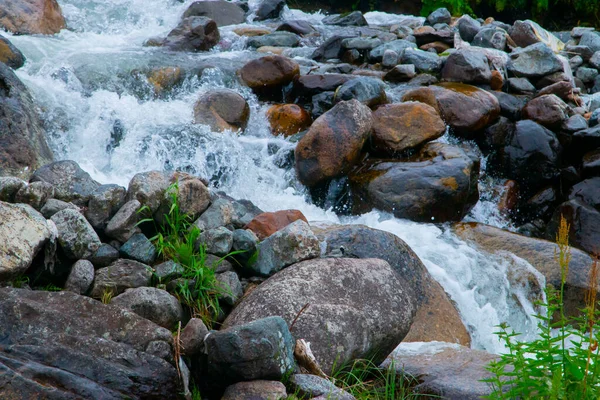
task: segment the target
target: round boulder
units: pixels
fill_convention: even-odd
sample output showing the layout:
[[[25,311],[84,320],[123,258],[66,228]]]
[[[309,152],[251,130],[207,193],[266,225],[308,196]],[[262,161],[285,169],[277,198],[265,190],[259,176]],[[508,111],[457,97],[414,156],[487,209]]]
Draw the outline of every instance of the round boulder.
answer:
[[[267,111],[266,115],[271,127],[272,134],[281,134],[287,137],[309,128],[312,122],[312,119],[309,113],[301,107],[295,104],[283,104],[279,105],[272,105]]]
[[[355,359],[375,355],[372,361],[378,365],[405,337],[412,323],[416,308],[415,301],[410,295],[413,291],[404,279],[398,276],[386,261],[376,259],[327,258],[305,261],[291,266],[267,280],[245,297],[224,322],[224,327],[236,326],[269,316],[281,316],[290,326],[295,319],[291,332],[295,339],[304,339],[309,342],[316,358],[325,373],[330,373],[335,365],[342,365]]]
[[[467,48],[462,48],[449,55],[442,70],[442,79],[448,81],[468,83],[490,83],[492,77],[487,58],[483,52]]]
[[[204,94],[199,98],[194,107],[194,122],[197,124],[202,124],[210,126],[211,130],[219,132],[227,130],[236,131],[241,130],[245,130],[250,116],[250,109],[248,104],[244,98],[235,91],[226,89],[221,89],[208,92]]]
[[[282,87],[288,85],[300,73],[299,66],[296,62],[282,56],[276,55],[267,56],[251,61],[242,67],[239,72],[242,80],[255,92],[262,95],[272,95],[275,93],[280,92]]]
[[[125,308],[134,312],[142,317],[146,318],[167,329],[172,329],[179,320],[180,322],[183,317],[183,310],[181,305],[178,300],[166,291],[152,287],[138,287],[140,288],[127,289],[124,293],[117,296],[112,299],[111,304]]]
[[[557,96],[553,94],[547,94],[535,98],[528,102],[522,111],[524,118],[532,120],[550,129],[558,128],[569,118],[570,108],[566,103]]]
[[[61,9],[56,0],[20,0],[16,1],[10,0],[0,0],[0,26],[9,31],[16,34],[44,34],[51,35],[60,32],[61,29],[65,28],[65,20],[62,14]]]
[[[191,4],[188,9],[184,12],[183,17],[198,16],[207,17],[215,21],[218,26],[223,26],[240,24],[245,21],[245,12],[239,5],[228,1],[221,0],[213,1],[197,1]]]
[[[437,222],[460,221],[478,201],[479,157],[465,149],[441,143],[428,143],[414,158],[407,162],[403,161],[371,160],[348,175],[352,193],[353,211],[357,213],[367,212],[374,208],[393,213],[398,218],[404,218],[420,222]]]
[[[220,34],[216,22],[210,18],[198,16],[192,16],[183,19],[178,26],[169,33],[163,43],[164,46],[173,51],[185,51],[190,52],[205,51],[209,50],[219,42],[220,38]]]
[[[317,119],[303,138],[298,143],[295,154],[296,171],[300,181],[307,186],[314,186],[329,179],[337,177],[349,171],[358,160],[362,149],[372,129],[372,117],[370,109],[356,100],[341,102]]]
[[[347,81],[338,88],[335,93],[334,101],[345,101],[355,99],[370,107],[385,103],[387,102],[387,97],[385,91],[385,85],[381,79],[370,77],[358,77],[358,78]]]
[[[436,139],[444,134],[446,127],[436,110],[432,107],[426,104],[418,102],[406,102],[398,104],[389,104],[379,107],[373,114],[373,123],[372,144],[377,151],[387,155],[393,155],[418,146],[429,141]]]
[[[77,205],[82,206],[87,206],[88,202],[95,190],[102,186],[97,181],[93,180],[89,174],[82,169],[75,161],[68,160],[64,160],[48,164],[35,171],[29,182],[45,182],[54,186],[54,197],[65,202],[72,202]]]

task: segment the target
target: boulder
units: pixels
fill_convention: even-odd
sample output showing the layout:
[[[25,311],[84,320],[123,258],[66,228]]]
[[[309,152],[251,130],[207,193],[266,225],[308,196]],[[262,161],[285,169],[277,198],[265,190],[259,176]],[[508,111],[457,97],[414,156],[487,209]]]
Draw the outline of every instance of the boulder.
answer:
[[[302,36],[311,34],[317,32],[316,28],[311,24],[307,21],[303,20],[287,20],[279,26],[276,30],[279,31],[285,31],[294,33],[298,35],[302,35]]]
[[[448,81],[468,83],[490,83],[491,79],[491,71],[489,67],[488,60],[484,53],[479,51],[468,48],[464,48],[456,51],[448,56],[441,75],[443,80]]]
[[[245,400],[249,399],[258,400],[282,400],[287,398],[286,388],[282,382],[275,381],[256,380],[258,381],[240,382],[228,387],[227,388],[221,400]]]
[[[47,143],[41,121],[38,115],[36,106],[27,88],[7,65],[0,63],[0,119],[0,130],[2,134],[0,138],[0,176],[12,176],[27,180],[31,173],[43,165],[52,161],[53,155]],[[5,5],[10,3],[12,7],[20,7],[23,3],[4,0]],[[4,8],[0,5],[0,22]]]
[[[416,102],[405,102],[403,103],[382,105],[373,114],[373,122],[372,145],[380,154],[391,155],[400,154],[409,149],[415,148],[427,142],[441,137],[446,132],[446,126],[435,109],[427,104]]]
[[[54,197],[60,200],[73,203],[82,206],[87,206],[89,200],[92,194],[101,184],[92,179],[88,173],[82,170],[75,161],[67,160],[50,163],[44,166],[35,171],[31,177],[30,182],[45,182],[51,184],[54,188]]]
[[[372,125],[371,110],[355,99],[348,101],[342,101],[320,117],[314,122],[308,132],[298,143],[295,154],[296,171],[300,181],[307,186],[313,186],[348,172],[359,159],[361,151],[371,131]]]
[[[171,182],[168,173],[159,171],[149,171],[136,174],[130,181],[128,186],[127,195],[125,201],[128,202],[135,200],[139,201],[141,206],[148,206],[151,213],[156,212],[161,204],[165,193]]]
[[[239,36],[244,36],[249,37],[260,36],[272,33],[272,29],[268,28],[251,26],[247,26],[245,27],[237,28],[232,31]]]
[[[583,181],[578,183],[572,187],[569,193],[569,200],[577,200],[588,205],[593,207],[600,211],[600,177],[594,177]]]
[[[245,229],[249,229],[256,235],[259,240],[263,240],[292,223],[298,220],[302,220],[308,223],[308,221],[301,211],[297,210],[281,210],[274,212],[266,212],[258,215],[249,223],[245,227]]]
[[[289,380],[289,384],[294,393],[295,393],[302,398],[309,398],[313,399],[323,395],[326,399],[345,400],[355,400],[355,397],[349,394],[336,386],[329,380],[319,376],[306,374],[293,374]]]
[[[154,89],[154,93],[157,97],[164,98],[166,94],[171,93],[174,88],[182,84],[186,78],[184,70],[180,67],[159,67],[151,69],[146,75],[148,83],[150,83]]]
[[[381,62],[384,54],[388,50],[392,50],[396,52],[400,56],[403,54],[405,49],[409,48],[416,49],[417,47],[415,43],[407,40],[399,39],[387,42],[375,48],[370,52],[369,56],[369,60],[373,63]]]
[[[358,213],[367,212],[374,208],[392,213],[398,218],[404,218],[420,222],[434,222],[460,221],[478,201],[479,157],[466,149],[440,143],[428,143],[409,161],[391,161],[372,159],[349,174],[349,182],[352,194],[353,212]]]
[[[338,59],[341,57],[343,52],[342,43],[345,39],[354,36],[344,35],[335,35],[324,41],[311,55],[312,59],[317,61],[326,62],[327,60]]]
[[[13,69],[17,69],[22,67],[25,62],[25,58],[21,51],[17,48],[6,38],[0,35],[0,62],[4,63],[8,66]]]
[[[417,307],[417,312],[409,332],[403,341],[442,341],[458,343],[466,346],[470,346],[470,336],[461,320],[461,316],[444,290],[437,281],[433,279],[419,258],[406,243],[394,234],[360,225],[334,225],[322,229],[312,227],[322,247],[322,257],[379,258],[389,263],[392,268],[397,274],[408,282],[413,291]]]
[[[201,233],[195,245],[197,247],[204,246],[206,252],[221,257],[227,256],[231,251],[233,243],[233,232],[223,226],[206,230]]]
[[[418,379],[418,384],[411,389],[416,394],[454,399],[469,400],[477,400],[490,395],[492,391],[490,384],[480,380],[492,377],[492,373],[486,369],[491,361],[498,360],[498,356],[480,350],[476,350],[455,344],[439,342],[437,343],[411,343],[401,344],[382,365],[383,369],[393,367],[397,373],[402,375],[409,379]]]
[[[401,57],[401,63],[406,64],[413,64],[418,72],[423,73],[438,73],[442,68],[442,60],[436,53],[415,49],[409,47],[404,50]]]
[[[181,341],[182,353],[188,357],[199,354],[201,353],[203,349],[204,339],[208,333],[208,329],[201,318],[191,318],[185,326],[181,333],[180,339]]]
[[[449,11],[445,8],[439,8],[431,12],[427,18],[427,22],[431,25],[442,24],[450,24],[451,20],[451,15]]]
[[[481,23],[477,20],[474,19],[467,14],[462,16],[456,21],[455,26],[457,26],[460,36],[464,41],[471,42],[474,38],[481,28]]]
[[[73,292],[77,294],[85,295],[88,291],[93,283],[95,271],[93,264],[87,260],[78,260],[72,267],[65,284],[65,290]]]
[[[94,284],[90,296],[94,298],[101,298],[106,292],[110,292],[114,297],[127,290],[125,289],[149,286],[152,274],[152,269],[148,266],[133,260],[119,259],[107,267],[101,268],[96,271]]]
[[[159,357],[148,351],[160,344],[170,350],[173,343],[171,332],[135,314],[68,291],[54,292],[0,288],[0,333],[4,343],[0,351],[0,367],[3,371],[0,383],[3,399],[37,399],[112,398],[177,399],[179,391],[177,370],[171,361]]]
[[[40,211],[45,218],[49,219],[58,212],[68,208],[78,211],[80,211],[80,208],[71,203],[69,203],[59,200],[51,198],[47,200],[43,206]]]
[[[534,85],[526,78],[520,78],[512,77],[508,79],[508,88],[511,93],[522,94],[531,94],[535,93],[536,89]]]
[[[0,282],[7,281],[24,274],[31,265],[35,257],[51,236],[51,232],[44,217],[38,212],[28,205],[20,204],[13,205],[0,201],[0,242]]]
[[[258,4],[255,13],[255,20],[259,21],[267,19],[278,18],[282,12],[285,6],[285,0],[261,0]]]
[[[562,151],[561,146],[555,134],[551,131],[531,120],[521,120],[516,123],[514,129],[509,132],[504,140],[504,144],[489,160],[491,165],[497,165],[500,174],[507,178],[517,181],[520,187],[530,193],[535,191],[554,179],[558,177],[560,156]]]
[[[309,98],[313,96],[324,92],[335,91],[340,86],[349,80],[356,77],[343,74],[312,74],[310,75],[303,75],[294,80],[294,92],[298,97]]]
[[[281,88],[289,84],[299,73],[299,65],[294,61],[288,58],[277,55],[267,56],[253,60],[243,66],[239,72],[241,78],[252,90],[258,94],[267,96],[276,94],[281,96]]]
[[[225,328],[219,331],[212,331],[206,336],[204,341],[208,367],[208,374],[215,380],[225,383],[265,379],[270,380],[279,380],[294,370],[295,362],[293,354],[295,343],[285,320],[277,316],[271,316],[257,319]]]
[[[86,218],[95,229],[104,230],[108,222],[119,210],[125,203],[126,191],[123,187],[113,184],[108,184],[106,185],[102,185],[97,188],[91,193],[87,208],[85,210],[85,214]]]
[[[97,234],[89,223],[85,218],[78,210],[69,209],[65,209],[53,215],[51,219],[54,223],[58,231],[58,242],[68,258],[76,260],[90,258],[100,246],[101,242]]]
[[[232,250],[237,252],[239,251],[243,253],[239,254],[236,254],[235,259],[243,264],[246,264],[253,257],[257,250],[258,246],[259,240],[253,231],[249,230],[240,229],[236,229],[233,233],[233,243]]]
[[[454,226],[454,232],[462,239],[475,244],[489,253],[504,253],[509,252],[526,261],[546,277],[546,283],[560,289],[561,277],[561,271],[556,260],[555,253],[558,246],[552,241],[528,237],[487,225],[475,223],[462,223]],[[593,261],[591,257],[583,251],[573,248],[571,252],[571,260],[565,286],[565,313],[570,316],[580,315],[581,310],[585,307],[585,293],[589,288],[589,274]],[[508,262],[515,262],[512,258]],[[555,240],[555,236],[550,239]]]
[[[209,208],[193,223],[202,231],[224,227],[231,225],[235,216],[235,209],[232,202],[223,198],[219,198],[212,203]]]
[[[522,111],[524,118],[530,119],[550,129],[555,129],[561,127],[564,122],[569,118],[571,110],[567,104],[557,96],[553,94],[548,94],[537,97],[528,102]]]
[[[111,301],[111,305],[118,306],[129,310],[169,330],[173,329],[177,323],[183,319],[183,310],[181,305],[176,298],[164,290],[151,287],[137,287],[139,288],[126,289],[125,292],[115,297]]]
[[[19,178],[7,176],[8,177],[0,177],[0,201],[3,201],[11,203],[15,203],[15,197],[19,190],[27,185],[27,183]]]
[[[138,200],[131,200],[123,205],[115,215],[111,218],[106,227],[105,230],[106,235],[110,237],[118,240],[124,243],[136,233],[141,231],[137,225],[139,218],[138,212],[142,206]]]
[[[308,129],[312,123],[312,119],[309,113],[303,108],[295,104],[280,104],[271,106],[267,111],[266,116],[269,122],[271,128],[271,132],[276,135],[281,134],[286,137],[291,136],[297,133]]]
[[[411,64],[401,64],[393,67],[390,71],[386,73],[383,79],[386,81],[397,83],[407,81],[415,77],[416,73],[415,66]]]
[[[259,276],[270,276],[288,266],[304,260],[318,257],[320,253],[319,242],[307,223],[302,220],[297,220],[271,235],[258,245],[258,256],[254,263],[247,266],[246,271]]]
[[[258,48],[265,46],[274,47],[297,47],[299,44],[299,38],[296,34],[289,32],[281,31],[277,31],[272,33],[264,35],[253,37],[246,42],[249,47]]]
[[[600,36],[598,32],[592,31],[585,31],[581,36],[579,43],[580,46],[585,46],[589,48],[592,54],[597,51],[600,51]]]
[[[107,267],[119,258],[119,251],[109,244],[103,243],[98,249],[94,255],[89,259],[96,268]]]
[[[221,132],[226,130],[237,131],[244,131],[248,123],[250,112],[249,106],[245,99],[235,91],[227,89],[219,89],[206,92],[199,98],[194,107],[194,123],[208,125],[214,131]]]
[[[225,327],[237,326],[266,316],[280,316],[289,324],[295,321],[292,331],[295,339],[304,339],[309,342],[317,361],[325,373],[331,373],[333,365],[343,365],[357,358],[372,356],[373,363],[377,364],[402,341],[409,329],[416,310],[415,300],[411,297],[412,290],[406,281],[397,275],[387,262],[376,259],[323,258],[301,262],[289,267],[265,281],[244,298],[224,322]]]
[[[194,16],[205,17],[214,20],[218,27],[223,26],[240,24],[245,22],[245,11],[237,4],[223,0],[212,0],[210,1],[199,1],[193,2],[183,14],[183,18]]]
[[[150,240],[142,233],[137,233],[133,235],[120,247],[119,252],[122,257],[140,262],[146,264],[152,264],[157,256],[157,250]]]
[[[0,0],[0,25],[6,30],[16,34],[40,34],[51,35],[57,33],[66,26],[65,21],[60,6],[56,0],[21,0],[17,1],[9,0]]]
[[[176,28],[169,33],[163,42],[162,45],[172,51],[179,51],[192,52],[205,51],[209,50],[219,42],[220,38],[220,34],[216,22],[210,18],[199,16],[192,16],[183,19]]]
[[[526,47],[540,42],[545,44],[551,48],[555,53],[564,49],[564,43],[551,33],[546,30],[536,23],[530,20],[520,21],[522,20],[517,20],[510,29],[509,32],[511,38],[518,47]]]
[[[420,46],[428,45],[431,43],[440,42],[445,44],[447,46],[452,46],[454,43],[454,31],[444,26],[439,29],[429,26],[421,26],[413,29],[412,35],[415,39],[417,45]]]
[[[476,35],[471,45],[486,48],[490,48],[502,51],[506,48],[507,38],[507,33],[504,29],[497,27],[490,28],[485,28],[480,30]]]
[[[325,17],[321,22],[326,25],[351,26],[367,26],[368,24],[361,11],[354,11],[347,14],[342,14],[332,15]]]
[[[22,186],[15,195],[15,202],[27,204],[31,206],[36,210],[40,210],[47,201],[53,197],[55,192],[53,186],[46,182],[34,182],[30,184]]]
[[[369,107],[373,107],[387,102],[387,97],[385,91],[385,85],[382,80],[371,77],[358,77],[355,79],[349,80],[338,87],[335,93],[334,102],[347,101],[354,99]]]
[[[565,218],[570,226],[569,237],[569,244],[591,254],[598,254],[599,250],[600,236],[600,212],[592,206],[575,199],[566,201],[556,208],[551,220],[548,224],[546,231],[546,237],[551,240],[556,237],[558,231],[561,215]]]
[[[548,46],[540,42],[526,47],[514,50],[510,55],[511,59],[507,65],[508,71],[516,76],[521,76],[529,78],[538,78],[563,70],[563,65],[559,59]]]
[[[241,283],[238,276],[236,272],[232,271],[227,271],[216,275],[216,278],[219,283],[225,290],[225,294],[220,295],[219,299],[228,305],[233,306],[243,295],[243,291]]]
[[[176,190],[176,196],[180,213],[188,215],[192,220],[208,209],[211,203],[210,194],[205,181],[198,177],[182,172],[174,172],[170,179],[171,185],[163,192],[163,196],[158,210],[154,212],[153,218],[157,223],[162,224],[166,223],[166,218],[169,214],[174,201]]]

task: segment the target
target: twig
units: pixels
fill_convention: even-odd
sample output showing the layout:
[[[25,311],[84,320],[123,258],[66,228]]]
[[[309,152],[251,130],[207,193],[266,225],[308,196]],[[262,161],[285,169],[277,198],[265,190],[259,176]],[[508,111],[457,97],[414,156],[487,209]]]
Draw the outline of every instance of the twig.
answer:
[[[297,314],[289,328],[290,332],[292,330],[295,324],[302,313],[309,307],[310,303],[306,303],[300,310]]]

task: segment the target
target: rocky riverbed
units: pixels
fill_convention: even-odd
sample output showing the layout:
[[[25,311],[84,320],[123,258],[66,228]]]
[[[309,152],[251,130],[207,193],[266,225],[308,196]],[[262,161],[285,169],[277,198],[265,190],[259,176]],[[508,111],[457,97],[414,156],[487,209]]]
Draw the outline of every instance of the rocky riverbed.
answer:
[[[571,223],[572,259],[565,288],[566,312],[575,316],[584,303],[590,269],[600,241],[600,32],[575,26],[571,32],[550,32],[529,20],[508,25],[492,18],[453,17],[443,8],[426,17],[356,12],[342,15],[304,14],[279,0],[174,2],[158,0],[147,7],[169,7],[154,33],[132,37],[135,45],[117,54],[100,38],[100,48],[66,48],[57,57],[51,52],[81,35],[83,42],[114,33],[95,1],[85,6],[74,0],[0,0],[0,24],[8,33],[0,39],[0,369],[0,397],[64,399],[89,398],[189,398],[192,384],[207,398],[354,398],[325,379],[339,365],[366,357],[417,378],[416,392],[456,399],[477,398],[488,393],[485,365],[495,357],[482,326],[508,321],[536,330],[529,318],[546,285],[559,285],[553,242],[561,214]],[[190,310],[179,288],[189,284],[182,267],[165,254],[154,237],[176,204],[200,232],[192,246],[206,250],[205,262],[223,288],[214,325]],[[425,224],[446,240],[446,254],[426,249],[417,227]],[[310,343],[321,377],[299,356],[299,339]],[[458,250],[463,264],[473,263],[471,270],[438,268]],[[491,226],[476,217],[483,203],[504,223]],[[307,202],[302,211],[285,204],[290,191]],[[143,17],[112,5],[113,20],[123,11],[136,24],[145,24]],[[400,238],[388,228],[399,220],[411,221]],[[310,210],[322,208],[319,215],[334,215],[328,222],[308,217]],[[489,305],[496,294],[507,306],[501,313]],[[484,258],[499,260],[494,271],[483,270]],[[490,308],[498,319],[480,325]],[[364,224],[379,214],[378,230]],[[454,274],[468,282],[463,286],[450,279]]]

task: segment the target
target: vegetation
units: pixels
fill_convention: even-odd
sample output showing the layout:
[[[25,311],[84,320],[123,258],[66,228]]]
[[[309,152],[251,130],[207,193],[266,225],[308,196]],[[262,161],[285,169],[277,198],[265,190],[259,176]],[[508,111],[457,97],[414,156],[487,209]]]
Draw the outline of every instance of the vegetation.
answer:
[[[106,288],[103,292],[100,299],[103,304],[108,304],[111,302],[114,295],[113,290],[110,288]]]
[[[487,369],[495,375],[486,381],[492,384],[494,390],[488,399],[600,399],[600,363],[598,343],[600,336],[599,312],[597,308],[598,262],[594,261],[589,278],[589,290],[586,296],[586,307],[582,316],[574,321],[576,325],[571,325],[565,316],[563,303],[564,289],[570,261],[570,249],[568,243],[569,226],[564,218],[561,218],[557,239],[558,249],[556,257],[561,270],[561,284],[559,290],[548,288],[545,315],[535,315],[539,321],[540,339],[527,343],[517,340],[518,333],[511,330],[505,325],[501,325],[497,334],[507,347],[509,353],[501,355],[499,360],[491,363]]]
[[[404,400],[419,399],[421,395],[411,392],[411,388],[416,382],[397,372],[393,362],[385,369],[380,368],[369,360],[360,359],[354,361],[347,367],[341,368],[333,373],[332,380],[336,385],[351,394],[359,400]]]
[[[170,198],[171,206],[168,213],[164,215],[164,223],[157,227],[157,234],[150,239],[156,246],[159,256],[166,260],[172,260],[183,267],[182,281],[178,284],[176,292],[181,302],[189,307],[194,317],[201,318],[210,329],[216,318],[221,312],[219,298],[228,294],[229,288],[225,287],[216,279],[215,270],[221,261],[234,253],[228,255],[212,265],[207,265],[207,257],[205,245],[198,243],[200,229],[193,224],[192,218],[181,211],[178,198],[178,186],[176,182],[168,188],[167,194]],[[146,218],[140,222],[155,221],[151,218]],[[149,208],[145,207],[140,212],[149,212]]]

